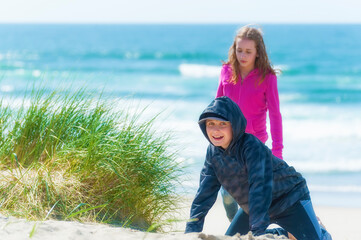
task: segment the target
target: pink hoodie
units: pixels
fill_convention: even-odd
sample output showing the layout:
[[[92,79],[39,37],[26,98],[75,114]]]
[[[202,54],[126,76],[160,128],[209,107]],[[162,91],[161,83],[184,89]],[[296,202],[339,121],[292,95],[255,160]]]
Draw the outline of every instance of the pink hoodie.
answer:
[[[272,154],[282,159],[283,140],[282,131],[282,117],[280,112],[278,91],[277,86],[277,77],[273,74],[267,74],[261,85],[258,85],[258,79],[261,77],[258,73],[258,69],[253,70],[244,78],[242,85],[240,80],[235,84],[229,82],[232,75],[231,65],[225,64],[222,68],[220,76],[219,85],[217,92],[216,97],[227,96],[237,103],[246,118],[247,122],[246,132],[254,135],[264,143],[269,138],[266,129],[266,124],[267,110],[269,110],[270,126],[272,141]]]

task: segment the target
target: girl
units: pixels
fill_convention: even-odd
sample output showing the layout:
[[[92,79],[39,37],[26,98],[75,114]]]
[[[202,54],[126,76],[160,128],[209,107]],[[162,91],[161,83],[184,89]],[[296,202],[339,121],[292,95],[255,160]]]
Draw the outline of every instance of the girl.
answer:
[[[253,27],[247,25],[239,29],[233,43],[230,48],[228,60],[222,67],[217,93],[215,97],[226,96],[232,99],[241,109],[247,121],[246,133],[249,133],[255,136],[264,143],[269,138],[266,129],[266,123],[267,111],[269,111],[270,127],[272,138],[272,154],[283,160],[282,151],[283,147],[282,126],[282,118],[280,112],[276,72],[272,67],[268,58],[261,31]],[[236,213],[238,208],[237,204],[231,196],[222,188],[221,190],[223,201],[229,220],[231,221]]]

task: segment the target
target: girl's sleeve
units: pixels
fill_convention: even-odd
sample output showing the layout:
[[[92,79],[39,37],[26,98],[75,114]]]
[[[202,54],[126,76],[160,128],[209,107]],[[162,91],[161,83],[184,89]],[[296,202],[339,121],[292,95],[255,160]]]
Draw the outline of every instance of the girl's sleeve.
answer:
[[[220,184],[216,176],[208,157],[206,157],[206,160],[200,176],[200,184],[196,195],[191,207],[190,214],[190,219],[186,225],[185,233],[196,232],[202,232],[203,228],[205,217],[215,202],[221,185]]]
[[[228,70],[229,72],[227,65],[223,65],[221,71],[219,79],[219,83],[216,95],[216,98],[226,95],[224,93],[224,84],[223,86],[224,79],[228,77]]]
[[[268,84],[266,92],[266,96],[267,106],[269,110],[270,126],[271,133],[272,139],[272,154],[279,158],[283,159],[282,153],[283,147],[283,140],[282,117],[280,111],[279,101],[279,97],[277,85],[277,79],[276,75],[272,74],[273,75],[269,75]]]

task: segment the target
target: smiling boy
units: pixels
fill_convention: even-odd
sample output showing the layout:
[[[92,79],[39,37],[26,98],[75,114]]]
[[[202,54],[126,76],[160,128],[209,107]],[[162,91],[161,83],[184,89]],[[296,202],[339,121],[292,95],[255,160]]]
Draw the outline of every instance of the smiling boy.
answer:
[[[206,128],[207,134],[211,142],[214,146],[218,146],[223,148],[224,149],[228,148],[229,145],[232,139],[233,134],[231,124],[230,122],[226,120],[221,118],[210,117],[205,119],[206,121]]]
[[[251,230],[255,236],[265,234],[268,226],[272,223],[280,225],[283,229],[292,234],[299,240],[314,240],[321,239],[328,240],[332,238],[327,231],[319,225],[313,209],[306,181],[293,167],[288,166],[286,162],[274,156],[269,148],[254,136],[245,132],[246,120],[237,104],[227,97],[223,96],[213,100],[200,116],[199,125],[204,135],[210,143],[208,147],[204,166],[201,172],[199,188],[191,207],[190,220],[187,224],[185,232],[202,232],[205,217],[217,198],[218,191],[222,185],[237,202],[241,206],[225,234],[232,236],[237,233],[244,234]]]

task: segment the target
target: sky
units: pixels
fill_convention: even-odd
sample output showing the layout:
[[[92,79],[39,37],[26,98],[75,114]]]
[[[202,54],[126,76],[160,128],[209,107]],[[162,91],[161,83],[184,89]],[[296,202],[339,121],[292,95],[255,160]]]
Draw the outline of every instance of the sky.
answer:
[[[361,23],[361,0],[356,0],[0,0],[0,23]]]

